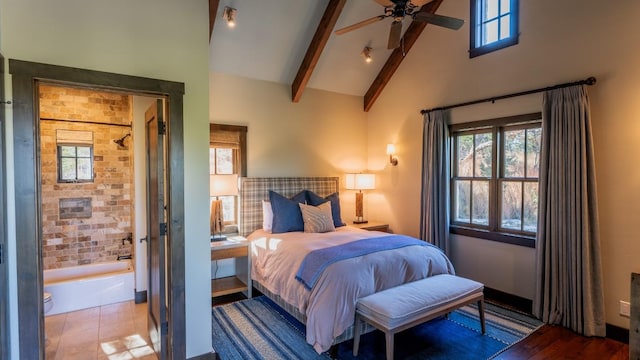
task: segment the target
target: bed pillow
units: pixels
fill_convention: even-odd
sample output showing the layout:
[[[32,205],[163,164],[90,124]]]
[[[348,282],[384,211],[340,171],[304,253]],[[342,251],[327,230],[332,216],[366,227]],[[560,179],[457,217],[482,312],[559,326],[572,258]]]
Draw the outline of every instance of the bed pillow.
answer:
[[[304,224],[298,203],[306,203],[306,192],[304,191],[300,192],[290,199],[287,198],[273,191],[269,190],[269,200],[271,204],[273,215],[273,219],[271,231],[273,233],[281,233],[297,231],[304,231]]]
[[[317,206],[325,202],[329,201],[331,205],[331,211],[334,224],[335,228],[347,225],[342,222],[339,195],[337,192],[329,195],[324,198],[320,196],[309,190],[307,190],[307,196],[309,205]]]
[[[264,200],[262,202],[262,212],[263,226],[263,230],[267,231],[271,231],[272,230],[273,218],[273,213],[270,201]]]
[[[331,205],[328,201],[316,206],[308,205],[300,203],[298,205],[300,208],[302,214],[304,225],[304,233],[321,233],[335,231],[331,210]]]

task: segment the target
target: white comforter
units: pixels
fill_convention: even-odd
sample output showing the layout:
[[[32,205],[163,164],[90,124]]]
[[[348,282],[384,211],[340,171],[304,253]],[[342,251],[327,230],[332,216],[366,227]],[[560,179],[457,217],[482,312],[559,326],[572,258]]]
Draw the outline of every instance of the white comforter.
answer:
[[[335,232],[323,233],[309,233],[295,232],[275,234],[261,230],[252,233],[248,238],[251,242],[252,270],[252,279],[257,281],[307,316],[306,333],[306,340],[319,353],[326,351],[332,346],[333,340],[353,324],[357,299],[385,289],[433,275],[447,273],[454,274],[453,267],[449,260],[439,249],[428,246],[409,246],[397,249],[378,252],[333,263],[327,267],[311,290],[306,290],[302,283],[295,279],[295,275],[304,257],[312,250],[338,245],[357,240],[391,235],[387,233],[361,230],[349,227],[340,227]]]

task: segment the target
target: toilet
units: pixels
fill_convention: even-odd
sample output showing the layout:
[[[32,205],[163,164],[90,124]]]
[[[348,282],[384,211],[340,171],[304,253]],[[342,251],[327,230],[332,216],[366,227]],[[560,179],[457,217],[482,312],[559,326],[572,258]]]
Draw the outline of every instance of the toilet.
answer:
[[[45,316],[50,311],[53,306],[52,297],[51,293],[45,292],[44,291],[43,296],[44,312]],[[45,329],[45,341],[48,341],[48,337]]]
[[[45,314],[49,312],[53,306],[52,297],[50,293],[46,292],[45,291],[43,295],[44,307],[44,312]]]

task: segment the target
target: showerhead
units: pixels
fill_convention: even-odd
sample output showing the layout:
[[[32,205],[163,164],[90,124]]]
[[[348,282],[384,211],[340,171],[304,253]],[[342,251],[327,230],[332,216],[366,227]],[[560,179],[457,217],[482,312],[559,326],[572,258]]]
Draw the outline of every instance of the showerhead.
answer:
[[[131,135],[130,132],[119,139],[114,139],[113,142],[117,144],[117,145],[121,147],[125,147],[124,142],[124,141],[127,137]]]

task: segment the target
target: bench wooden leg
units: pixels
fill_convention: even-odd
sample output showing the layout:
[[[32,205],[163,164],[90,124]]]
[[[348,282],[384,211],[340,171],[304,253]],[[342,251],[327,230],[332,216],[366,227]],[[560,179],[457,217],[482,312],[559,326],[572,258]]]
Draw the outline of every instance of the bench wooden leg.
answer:
[[[390,331],[386,332],[385,331],[386,345],[386,359],[389,360],[393,360],[394,352],[394,333]]]
[[[362,325],[362,321],[359,315],[357,314],[356,313],[356,318],[354,324],[354,339],[353,352],[353,356],[358,356],[360,337],[360,329]]]
[[[485,322],[484,306],[484,302],[482,298],[481,300],[478,301],[478,307],[479,315],[481,326],[481,330],[483,335],[486,333]]]

